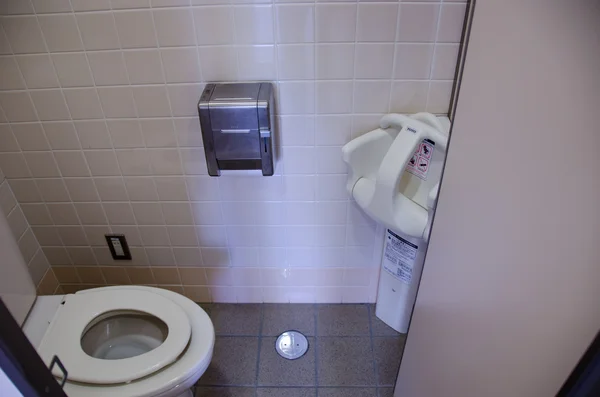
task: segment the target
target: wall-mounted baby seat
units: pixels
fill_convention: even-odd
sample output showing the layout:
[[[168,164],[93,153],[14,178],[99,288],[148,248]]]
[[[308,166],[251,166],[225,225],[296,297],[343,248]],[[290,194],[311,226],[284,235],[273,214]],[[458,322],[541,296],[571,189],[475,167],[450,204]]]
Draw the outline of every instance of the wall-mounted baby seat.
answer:
[[[350,168],[347,189],[358,205],[370,216],[390,229],[399,231],[413,237],[427,239],[431,220],[430,212],[435,206],[448,137],[450,124],[448,118],[439,118],[429,113],[418,113],[411,116],[396,114],[388,114],[381,119],[379,128],[356,138],[342,148],[343,158]]]

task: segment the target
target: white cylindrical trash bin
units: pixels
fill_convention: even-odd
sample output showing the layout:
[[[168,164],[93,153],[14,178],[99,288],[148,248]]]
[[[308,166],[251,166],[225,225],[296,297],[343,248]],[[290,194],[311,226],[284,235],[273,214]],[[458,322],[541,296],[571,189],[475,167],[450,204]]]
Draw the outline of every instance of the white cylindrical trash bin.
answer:
[[[427,244],[424,239],[420,239],[387,229],[384,238],[382,260],[376,308],[376,316],[400,333],[406,333],[414,303],[423,266]]]

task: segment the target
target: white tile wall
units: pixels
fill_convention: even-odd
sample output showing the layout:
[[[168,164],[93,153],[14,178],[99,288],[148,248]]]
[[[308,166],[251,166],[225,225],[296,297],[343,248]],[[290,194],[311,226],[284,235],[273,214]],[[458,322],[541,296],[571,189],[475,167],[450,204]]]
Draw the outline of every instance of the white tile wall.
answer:
[[[39,200],[38,196],[31,196],[32,186],[16,183],[15,195],[4,175],[0,171],[0,209],[7,220],[13,236],[17,242],[24,260],[28,267],[30,275],[35,285],[39,286],[42,280],[50,268],[50,264],[43,252],[39,242],[22,209],[18,201]],[[42,236],[47,241],[51,241],[52,237],[47,234]]]
[[[2,1],[0,8],[0,169],[9,181],[0,185],[0,203],[18,237],[36,282],[41,279],[49,261],[66,291],[81,282],[87,285],[127,282],[162,285],[197,299],[220,301],[362,302],[374,300],[378,269],[381,231],[354,206],[345,191],[346,171],[339,150],[348,140],[375,127],[382,113],[427,111],[447,113],[465,6],[465,2],[418,1],[411,2],[303,1],[225,2],[206,0],[73,0],[49,1]],[[206,81],[270,80],[276,84],[280,159],[276,174],[268,178],[246,174],[213,178],[207,176],[196,105]],[[132,263],[112,262],[103,235],[108,232],[125,233],[135,256]]]

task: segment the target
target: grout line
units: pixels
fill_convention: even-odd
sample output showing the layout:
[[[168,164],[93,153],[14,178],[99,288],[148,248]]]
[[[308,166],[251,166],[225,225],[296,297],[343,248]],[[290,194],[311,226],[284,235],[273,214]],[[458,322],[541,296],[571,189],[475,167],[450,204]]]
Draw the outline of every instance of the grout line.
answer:
[[[433,43],[433,52],[431,60],[429,75],[428,84],[427,96],[425,106],[425,111],[428,111],[431,88],[431,81],[432,83],[431,77],[434,69],[435,57],[436,50],[438,37],[440,26],[440,21],[442,13],[443,8],[443,4],[441,3],[437,5],[439,8],[435,26],[436,26],[434,39]]]
[[[400,27],[400,18],[401,14],[402,4],[406,3],[398,3],[398,6],[396,18],[396,27],[394,35],[394,40],[393,44],[394,46],[393,50],[392,67],[390,85],[390,90],[388,100],[388,113],[392,113],[392,102],[393,92],[395,77],[396,63],[398,44],[398,38]]]
[[[320,396],[318,390],[319,382],[319,378],[318,376],[319,372],[319,368],[318,364],[319,358],[318,344],[320,339],[318,333],[318,310],[319,306],[317,303],[313,303],[314,330],[314,343],[315,365],[315,377],[316,397]]]
[[[370,304],[366,304],[369,323],[370,343],[371,347],[372,359],[373,365],[375,386],[378,387],[379,385],[379,379],[377,365],[376,361],[374,348],[373,331],[372,325],[371,306]]]
[[[254,384],[256,388],[258,385],[260,367],[260,363],[262,343],[262,337],[264,318],[264,304],[260,304],[260,318],[258,334],[259,334],[258,341],[258,347],[256,367],[255,381]]]

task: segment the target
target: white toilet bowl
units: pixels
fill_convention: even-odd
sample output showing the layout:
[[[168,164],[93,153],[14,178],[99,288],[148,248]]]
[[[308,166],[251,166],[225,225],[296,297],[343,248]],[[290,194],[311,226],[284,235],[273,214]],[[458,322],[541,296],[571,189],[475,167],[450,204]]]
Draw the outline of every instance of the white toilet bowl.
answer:
[[[23,328],[45,363],[49,364],[54,356],[58,356],[68,373],[64,391],[71,397],[96,397],[109,395],[115,397],[157,397],[192,396],[190,389],[207,369],[212,357],[215,338],[211,320],[201,307],[186,297],[171,291],[151,287],[133,286],[117,286],[91,289],[60,297],[39,297]],[[54,376],[61,377],[62,373],[58,367],[53,369]]]

